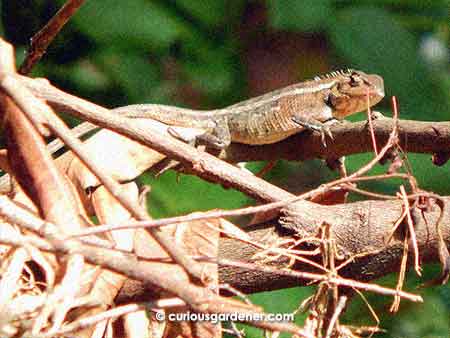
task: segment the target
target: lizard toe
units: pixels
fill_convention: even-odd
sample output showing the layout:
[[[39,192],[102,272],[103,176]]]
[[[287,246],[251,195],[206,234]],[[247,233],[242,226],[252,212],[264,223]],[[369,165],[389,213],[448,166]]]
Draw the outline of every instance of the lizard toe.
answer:
[[[324,129],[323,128],[320,132],[321,138],[321,142],[324,148],[327,148],[326,135],[326,133]]]
[[[326,134],[331,140],[334,140],[334,137],[328,125],[324,125],[323,130]]]

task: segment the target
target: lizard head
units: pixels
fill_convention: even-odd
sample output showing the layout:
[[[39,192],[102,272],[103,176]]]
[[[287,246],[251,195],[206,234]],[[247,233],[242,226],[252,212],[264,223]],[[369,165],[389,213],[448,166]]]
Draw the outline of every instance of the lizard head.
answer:
[[[364,110],[378,103],[385,96],[383,78],[374,74],[367,74],[360,71],[351,70],[346,73],[339,74],[337,83],[331,88],[331,91],[327,99],[327,103],[333,108],[335,118],[341,119],[347,116]]]

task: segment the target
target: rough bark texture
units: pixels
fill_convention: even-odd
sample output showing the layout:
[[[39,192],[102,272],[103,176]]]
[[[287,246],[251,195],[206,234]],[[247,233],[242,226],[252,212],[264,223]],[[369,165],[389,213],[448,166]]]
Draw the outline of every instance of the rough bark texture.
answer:
[[[292,228],[297,228],[304,236],[314,236],[323,220],[331,225],[341,259],[337,260],[337,264],[358,255],[339,272],[340,276],[361,281],[371,281],[392,272],[398,272],[403,250],[403,224],[397,231],[390,242],[385,244],[393,226],[402,213],[402,204],[397,201],[363,201],[333,206],[319,206],[308,215],[298,215],[295,205],[282,211],[284,215],[281,219],[253,226],[246,229],[253,240],[268,244],[291,238],[296,236]],[[228,284],[245,293],[252,293],[305,285],[311,281],[291,277],[221,265],[219,269],[219,283]],[[414,209],[413,213],[421,263],[438,262],[438,245],[435,225],[440,214],[440,208],[434,204],[433,210],[422,213],[419,209]],[[250,263],[257,263],[253,257],[260,249],[233,239],[221,237],[219,244],[219,258]],[[119,302],[128,300],[132,293],[134,300],[144,298],[150,292],[133,283],[133,290],[124,290],[118,298]],[[450,212],[446,207],[441,224],[441,228],[448,247],[450,247]],[[297,263],[292,269],[300,271],[321,273],[318,269],[302,263]],[[271,263],[274,268],[287,267],[288,258],[282,258]],[[411,254],[408,263],[409,268],[413,262]],[[450,198],[446,197],[446,203],[450,202]]]
[[[340,271],[342,276],[362,281],[369,281],[399,270],[399,264],[402,256],[403,236],[401,229],[406,229],[402,225],[389,243],[385,244],[386,239],[390,233],[393,225],[399,218],[402,212],[402,204],[398,201],[364,201],[353,203],[325,207],[319,206],[308,215],[297,214],[294,206],[284,210],[285,216],[273,228],[273,224],[254,226],[249,232],[253,239],[267,238],[270,232],[273,240],[277,237],[282,238],[290,235],[291,231],[286,231],[286,227],[295,229],[304,235],[313,236],[322,221],[330,224],[338,247],[338,254],[343,256],[347,259],[355,255],[368,254],[357,258]],[[219,278],[221,283],[229,283],[240,290],[249,293],[284,288],[304,284],[309,281],[295,279],[283,276],[278,278],[270,274],[222,266],[219,271]],[[435,204],[432,211],[421,213],[419,209],[414,209],[413,216],[421,260],[422,263],[438,261],[438,245],[435,225],[440,213],[440,208]],[[219,256],[234,260],[250,261],[257,249],[231,239],[221,238]],[[441,228],[448,247],[450,247],[450,214],[447,207],[442,218]],[[294,268],[300,271],[318,271],[305,264],[297,264]],[[287,263],[285,258],[275,264],[280,267]],[[409,267],[413,259],[408,259]],[[450,202],[450,198],[446,198],[446,203]]]

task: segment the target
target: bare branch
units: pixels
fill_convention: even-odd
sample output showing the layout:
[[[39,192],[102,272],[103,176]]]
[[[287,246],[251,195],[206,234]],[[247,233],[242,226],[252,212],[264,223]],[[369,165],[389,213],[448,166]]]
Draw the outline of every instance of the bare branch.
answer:
[[[27,53],[27,55],[19,70],[20,74],[28,74],[36,63],[37,63],[44,54],[47,48],[59,32],[67,22],[76,12],[85,0],[68,0],[66,3],[45,26],[45,27],[32,37],[31,41],[31,45]]]

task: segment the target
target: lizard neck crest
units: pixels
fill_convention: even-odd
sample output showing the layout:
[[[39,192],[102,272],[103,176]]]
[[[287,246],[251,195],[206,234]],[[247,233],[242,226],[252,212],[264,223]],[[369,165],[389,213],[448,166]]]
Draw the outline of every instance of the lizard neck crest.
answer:
[[[332,79],[341,76],[347,76],[351,75],[354,71],[354,69],[348,68],[346,69],[344,69],[335,71],[314,77],[314,81],[320,81],[326,79]]]

